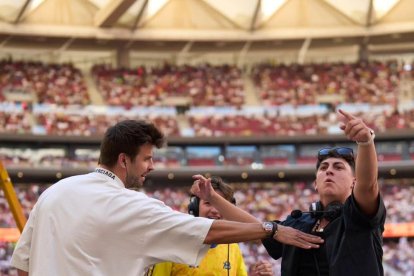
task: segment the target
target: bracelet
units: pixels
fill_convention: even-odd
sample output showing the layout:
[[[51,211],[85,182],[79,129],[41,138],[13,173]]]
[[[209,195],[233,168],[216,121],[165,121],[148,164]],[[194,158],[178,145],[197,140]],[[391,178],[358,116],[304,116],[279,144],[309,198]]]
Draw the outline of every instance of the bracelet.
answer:
[[[375,134],[373,130],[370,130],[370,137],[368,141],[364,142],[360,142],[356,141],[357,145],[365,146],[373,144],[374,138],[375,138]]]
[[[278,223],[274,221],[272,221],[273,225],[273,230],[272,237],[275,237],[278,233]]]

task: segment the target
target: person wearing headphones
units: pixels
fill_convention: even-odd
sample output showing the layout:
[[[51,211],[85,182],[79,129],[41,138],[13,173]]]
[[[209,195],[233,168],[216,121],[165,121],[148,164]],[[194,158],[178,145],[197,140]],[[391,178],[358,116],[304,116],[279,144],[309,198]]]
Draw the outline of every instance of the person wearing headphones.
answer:
[[[287,243],[306,248],[317,247],[322,241],[320,237],[310,235],[289,227],[277,227],[277,223],[245,223],[196,217],[174,211],[163,202],[149,197],[142,192],[133,190],[143,186],[147,175],[154,169],[153,158],[153,148],[162,146],[165,137],[153,123],[136,120],[124,120],[108,128],[102,140],[98,167],[91,173],[64,178],[44,191],[33,208],[12,255],[11,266],[17,268],[18,276],[95,275],[114,275],[131,276],[144,275],[154,264],[167,261],[197,266],[212,244],[225,244],[273,237],[278,229],[279,233],[277,237],[291,237],[287,240],[282,238]]]
[[[384,275],[382,263],[382,236],[384,229],[386,211],[377,180],[378,170],[377,156],[374,141],[375,134],[361,119],[339,109],[340,127],[344,132],[348,139],[357,143],[358,154],[355,159],[352,148],[338,147],[321,149],[318,154],[314,186],[319,195],[320,200],[311,206],[310,211],[305,213],[294,211],[284,222],[276,221],[279,226],[289,226],[304,232],[320,236],[325,241],[320,247],[309,250],[303,250],[283,243],[283,239],[272,240],[267,238],[262,241],[270,256],[277,260],[282,256],[281,272],[283,276],[300,275],[327,275],[344,276],[348,275],[363,276],[380,276]],[[208,184],[209,180],[200,175],[196,175],[192,190],[194,194],[208,201],[220,211],[222,215],[228,219],[244,222],[251,222],[258,221],[254,217],[228,203],[211,189]]]
[[[200,265],[196,267],[183,264],[167,262],[155,265],[152,271],[149,275],[154,276],[160,276],[201,275],[219,275],[246,276],[248,275],[241,250],[236,242],[231,244],[212,244],[205,257],[201,261]],[[196,217],[203,217],[216,220],[224,219],[218,210],[212,206],[209,202],[196,196],[192,195],[188,207],[188,213]],[[217,176],[211,176],[211,184],[214,190],[231,204],[235,205],[236,201],[234,197],[234,192],[231,186],[223,182],[221,178]],[[252,270],[251,276],[262,275],[273,275],[272,265],[267,261],[263,260],[255,264]]]

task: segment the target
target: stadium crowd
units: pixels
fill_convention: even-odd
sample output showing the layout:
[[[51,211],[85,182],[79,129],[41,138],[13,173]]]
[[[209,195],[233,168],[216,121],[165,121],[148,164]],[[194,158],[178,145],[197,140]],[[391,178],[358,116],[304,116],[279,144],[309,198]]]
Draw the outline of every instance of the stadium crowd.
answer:
[[[112,105],[123,105],[128,106],[141,105],[145,106],[150,105],[169,105],[168,98],[172,96],[179,97],[190,98],[191,105],[216,106],[222,106],[233,105],[240,106],[244,104],[244,93],[240,70],[234,66],[227,65],[219,66],[211,66],[207,64],[199,66],[176,66],[165,64],[163,67],[150,69],[142,67],[131,69],[122,68],[114,69],[107,65],[97,65],[92,68],[93,75],[99,89],[107,104]]]
[[[336,124],[335,110],[344,102],[357,104],[352,111],[378,133],[394,129],[414,129],[414,102],[400,104],[400,85],[405,77],[414,78],[414,71],[395,61],[383,62],[333,63],[302,65],[279,65],[261,64],[252,68],[251,73],[231,65],[219,66],[206,65],[192,66],[179,66],[165,65],[159,68],[147,68],[143,67],[115,69],[107,65],[95,65],[91,71],[97,89],[106,105],[103,109],[93,106],[84,77],[81,71],[70,64],[48,64],[40,62],[18,62],[4,59],[0,64],[0,133],[22,134],[26,133],[87,136],[101,134],[110,125],[125,118],[135,119],[142,118],[154,121],[168,136],[177,136],[189,133],[193,136],[306,135],[330,134],[332,125]],[[317,199],[309,183],[267,183],[235,184],[237,204],[261,220],[284,218],[294,209],[308,210],[309,203]],[[81,149],[72,156],[68,156],[64,149],[37,150],[0,148],[0,157],[5,164],[26,167],[37,165],[48,167],[94,167],[98,158],[94,149]],[[410,180],[382,180],[382,191],[387,209],[387,223],[414,222],[414,183]],[[384,250],[384,263],[404,275],[414,275],[414,240],[410,238],[385,239]],[[163,201],[174,209],[186,212],[188,201],[188,187],[180,188],[167,187],[159,190],[147,190],[150,195]],[[48,185],[34,185],[16,186],[18,197],[27,216],[41,193]],[[260,259],[270,260],[275,267],[274,271],[280,272],[280,263],[270,259],[262,245],[257,243],[241,244],[247,265],[253,264]],[[13,243],[0,241],[0,275],[16,275],[8,265],[14,247]],[[198,111],[189,109],[177,120],[177,110],[164,112],[162,107],[171,108],[174,99],[180,99],[181,104],[196,107],[210,106],[227,108],[225,112],[215,109]],[[245,88],[246,79],[253,82],[262,109],[253,112],[245,107],[247,100]],[[16,226],[3,194],[0,194],[0,228],[8,228]],[[225,155],[223,164],[227,166],[240,166],[251,165],[254,159],[232,159]],[[176,167],[197,162],[183,161],[185,153],[181,152],[180,158],[162,160],[159,164],[169,163]],[[160,110],[150,109],[142,113],[145,106],[159,106]],[[410,144],[411,159],[414,159],[414,144]],[[379,153],[379,160],[386,160],[388,155]],[[286,110],[286,106],[295,110],[291,112]],[[281,160],[268,160],[272,164]],[[281,162],[288,162],[288,158],[284,157]]]
[[[83,75],[80,70],[76,68],[71,64],[48,64],[40,62],[28,62],[22,61],[18,62],[9,60],[2,60],[0,63],[0,90],[1,98],[6,99],[7,93],[12,98],[15,96],[34,100],[39,103],[50,103],[62,105],[77,104],[85,105],[91,103],[86,84]]]
[[[115,112],[111,112],[110,107],[107,114],[92,111],[100,108],[96,106],[70,106],[63,108],[46,105],[35,105],[30,108],[34,110],[29,110],[21,105],[3,104],[13,108],[0,107],[0,131],[4,133],[24,134],[25,133],[55,135],[82,136],[101,135],[107,126],[126,118],[137,118],[150,120],[156,123],[168,136],[205,136],[209,137],[230,136],[254,136],[277,135],[292,136],[300,134],[309,135],[314,135],[335,133],[334,127],[336,120],[335,110],[328,110],[322,113],[310,114],[300,114],[302,108],[298,107],[298,112],[290,114],[284,114],[283,110],[269,112],[265,109],[249,114],[248,108],[222,113],[215,109],[211,109],[209,113],[201,113],[197,111],[187,111],[179,120],[175,108],[160,108],[152,113],[124,115],[131,111],[123,107],[117,108]],[[354,112],[355,116],[362,117],[367,124],[377,132],[384,132],[388,130],[414,129],[414,108],[401,111],[384,107],[382,111],[373,106],[365,106],[365,111]],[[163,114],[165,110],[174,110],[174,114]],[[303,109],[310,109],[305,105]]]
[[[261,221],[285,218],[294,209],[307,210],[311,202],[315,201],[317,196],[312,187],[311,183],[298,182],[292,183],[267,183],[232,183],[236,191],[235,196],[238,206],[252,214]],[[381,180],[382,192],[387,210],[387,223],[401,223],[414,221],[414,183],[412,179],[400,179],[398,180]],[[412,252],[414,252],[414,240],[405,238],[385,240],[384,251],[384,263],[405,275],[413,275],[414,271],[414,262],[412,262]],[[164,187],[159,189],[146,188],[146,194],[161,200],[174,209],[186,213],[189,200],[189,187]],[[16,185],[17,195],[27,217],[38,197],[49,185]],[[272,262],[275,271],[280,271],[279,262],[271,259],[267,254],[263,246],[258,243],[246,243],[241,245],[247,266],[252,264],[261,259],[266,259]],[[16,225],[4,196],[0,196],[0,228],[16,227]],[[9,268],[8,261],[13,248],[10,243],[2,242],[0,246],[0,264],[3,275],[8,275]]]
[[[288,103],[297,105],[314,104],[318,102],[318,97],[329,96],[334,96],[340,101],[356,103],[387,104],[393,104],[397,103],[399,82],[402,74],[405,72],[403,66],[396,61],[380,62],[363,62],[352,63],[354,64],[336,63],[310,64],[304,65],[292,64],[294,65],[275,65],[263,64],[259,65],[253,69],[253,78],[264,104],[269,105],[282,105]]]
[[[342,103],[353,103],[355,116],[362,117],[369,126],[378,132],[394,129],[414,129],[414,102],[404,103],[400,100],[400,84],[404,76],[412,77],[413,71],[397,61],[379,62],[372,61],[349,64],[339,63],[278,65],[260,64],[253,67],[251,73],[246,70],[242,70],[233,65],[214,66],[206,64],[195,66],[175,66],[166,64],[160,67],[114,68],[104,64],[94,66],[91,71],[98,91],[107,105],[119,108],[119,113],[127,113],[130,109],[148,106],[156,106],[176,109],[174,105],[193,106],[179,122],[176,116],[164,116],[155,112],[143,116],[154,121],[169,135],[176,135],[209,136],[294,135],[301,134],[312,135],[330,133],[336,109]],[[0,63],[0,119],[2,132],[66,135],[90,135],[101,134],[108,125],[125,117],[121,115],[115,116],[111,113],[100,113],[90,112],[94,107],[82,72],[70,64],[48,64],[40,62],[21,62],[2,59]],[[262,110],[254,112],[249,111],[246,96],[244,78],[252,79]],[[206,112],[194,112],[193,107],[210,106],[227,110],[224,114],[217,109]],[[173,97],[180,98],[180,103],[174,102]],[[284,107],[293,107],[293,111],[287,111]],[[280,106],[280,109],[265,109]]]

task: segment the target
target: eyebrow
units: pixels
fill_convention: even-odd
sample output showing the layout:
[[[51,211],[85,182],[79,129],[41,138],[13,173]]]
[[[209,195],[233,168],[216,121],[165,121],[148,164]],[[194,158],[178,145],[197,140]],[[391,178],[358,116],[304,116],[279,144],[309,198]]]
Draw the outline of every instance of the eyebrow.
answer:
[[[345,161],[337,161],[331,164],[336,165],[340,164],[345,165],[345,163],[348,163]],[[329,165],[330,163],[326,161],[323,161],[321,164],[321,166],[325,164]]]

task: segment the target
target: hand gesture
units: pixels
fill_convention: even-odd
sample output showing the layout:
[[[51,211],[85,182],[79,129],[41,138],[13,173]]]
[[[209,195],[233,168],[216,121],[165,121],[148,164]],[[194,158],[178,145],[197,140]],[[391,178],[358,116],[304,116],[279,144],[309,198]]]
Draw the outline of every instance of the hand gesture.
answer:
[[[294,228],[286,226],[279,224],[277,232],[273,238],[279,242],[286,244],[291,245],[305,249],[319,248],[319,244],[323,243],[325,241],[321,237],[308,234]]]
[[[267,275],[271,276],[275,274],[273,274],[272,265],[270,262],[263,260],[259,261],[253,265],[252,272],[250,275],[251,276]]]
[[[198,175],[194,175],[193,178],[195,180],[190,190],[192,194],[206,201],[210,201],[210,199],[215,192],[211,184],[211,180],[210,178],[206,178],[199,174]]]
[[[339,127],[343,130],[348,139],[349,139],[356,142],[366,142],[370,140],[371,138],[371,131],[372,131],[362,120],[362,119],[356,117],[340,109],[337,111],[339,112],[338,116],[341,123]]]

